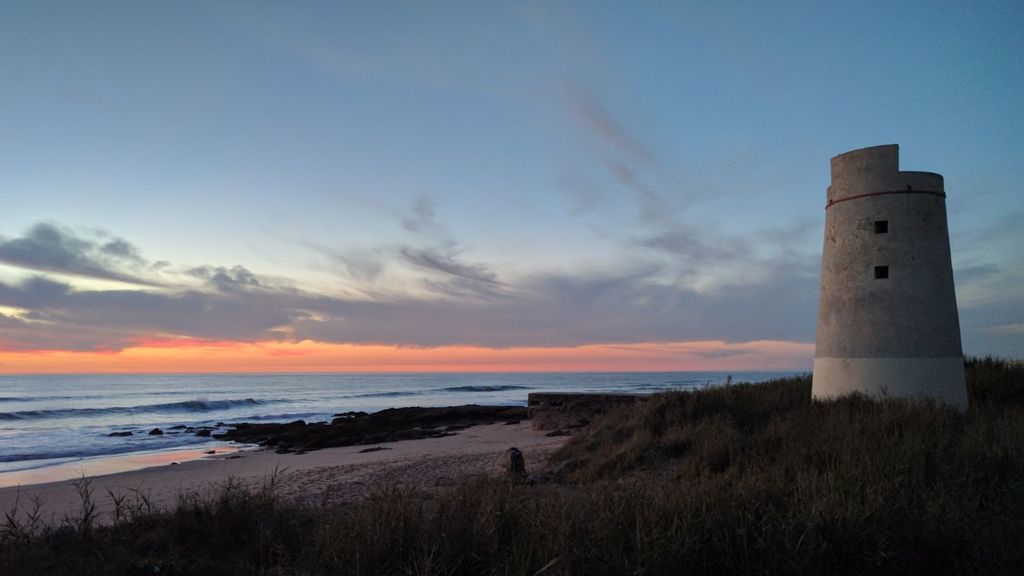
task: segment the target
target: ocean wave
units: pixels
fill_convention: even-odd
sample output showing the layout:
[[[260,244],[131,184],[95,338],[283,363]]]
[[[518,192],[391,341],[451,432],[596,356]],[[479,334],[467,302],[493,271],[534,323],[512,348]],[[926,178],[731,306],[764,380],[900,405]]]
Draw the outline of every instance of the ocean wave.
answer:
[[[225,420],[225,424],[231,425],[238,423],[260,421],[271,421],[288,422],[301,419],[310,422],[321,422],[330,421],[333,412],[300,412],[296,413],[271,414],[244,416],[237,416],[233,417],[229,420]]]
[[[74,408],[39,410],[29,410],[10,412],[0,412],[0,421],[31,419],[64,418],[104,415],[137,414],[156,412],[203,412],[221,410],[229,410],[235,408],[289,402],[288,400],[259,400],[251,398],[243,399],[209,400],[202,399],[149,405],[90,408]]]
[[[170,442],[165,439],[158,444],[147,444],[136,442],[127,442],[114,445],[83,446],[64,448],[56,448],[52,450],[26,453],[0,454],[0,463],[5,464],[39,461],[44,465],[59,463],[54,461],[109,456],[117,456],[157,450],[162,451],[181,449],[208,444],[217,441],[208,437],[195,437],[191,435],[185,437],[179,437]]]
[[[350,396],[352,398],[374,398],[397,397],[422,395],[425,391],[392,391],[390,392],[380,392],[361,394]]]
[[[95,399],[105,398],[107,396],[93,395],[50,395],[48,396],[0,396],[0,402],[33,402],[42,401],[65,400],[72,400]]]
[[[434,389],[433,392],[490,392],[507,391],[533,389],[529,386],[515,385],[463,385],[461,386],[456,386]]]
[[[482,393],[533,389],[533,387],[529,386],[513,385],[461,385],[455,386],[418,390],[377,392],[353,395],[349,398],[386,398],[430,395],[441,393]]]

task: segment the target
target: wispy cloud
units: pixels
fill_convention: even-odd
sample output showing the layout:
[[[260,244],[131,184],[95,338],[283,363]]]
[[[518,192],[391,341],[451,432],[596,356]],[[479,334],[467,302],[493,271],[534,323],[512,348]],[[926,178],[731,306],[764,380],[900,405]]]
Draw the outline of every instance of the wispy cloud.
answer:
[[[235,292],[263,288],[263,284],[257,276],[243,266],[236,265],[230,268],[222,266],[205,266],[195,267],[187,270],[187,274],[203,281],[209,286],[213,287],[222,292]]]
[[[425,270],[436,272],[467,280],[494,285],[499,285],[496,275],[487,264],[469,264],[458,261],[459,251],[453,247],[442,250],[431,248],[415,248],[406,246],[399,249],[399,254],[404,262]]]
[[[64,274],[81,277],[116,281],[148,286],[159,286],[160,282],[144,276],[142,268],[147,264],[135,246],[123,239],[111,236],[104,232],[94,232],[88,236],[79,235],[69,229],[48,223],[37,223],[19,238],[0,238],[0,262],[31,270]]]
[[[449,235],[444,227],[440,225],[437,219],[434,203],[427,197],[422,195],[415,198],[413,203],[409,210],[399,217],[403,228],[408,231],[417,234],[445,238]]]
[[[464,262],[461,257],[464,250],[460,244],[438,220],[433,202],[427,197],[421,196],[416,198],[410,210],[400,218],[404,229],[411,232],[424,243],[418,245],[401,245],[395,251],[400,261],[420,270],[439,275],[444,280],[455,280],[459,292],[467,288],[466,282],[473,284],[482,284],[488,292],[501,285],[494,270],[488,264]],[[440,286],[436,281],[427,284],[434,287]]]
[[[500,282],[493,266],[459,260],[458,243],[446,234],[425,239],[425,246],[402,246],[377,253],[383,265],[425,272],[420,292],[364,290],[359,298],[348,292],[316,292],[297,287],[288,279],[271,279],[241,266],[210,265],[174,268],[186,273],[164,276],[177,284],[116,290],[94,290],[39,275],[14,283],[0,281],[0,349],[120,350],[160,338],[182,338],[209,341],[257,342],[274,341],[426,347],[467,345],[492,348],[549,347],[717,340],[741,342],[764,340],[812,342],[818,291],[815,258],[785,253],[758,260],[740,240],[731,246],[681,234],[644,245],[634,242],[634,250],[658,250],[667,255],[662,263],[630,257],[595,268],[537,271]],[[1021,344],[1021,332],[997,328],[1024,323],[1016,298],[995,298],[961,309],[966,343],[992,352],[1009,354],[1007,347]],[[679,279],[684,261],[697,268],[711,265],[707,258],[717,258],[743,268],[743,278],[707,289]],[[1006,276],[997,269],[981,267],[966,274],[989,283]],[[715,357],[716,350],[703,349],[686,353],[705,358]]]
[[[510,283],[500,283],[490,265],[463,263],[456,254],[434,253],[429,249],[404,247],[389,256],[398,264],[421,269],[436,278],[426,281],[431,295],[419,297],[393,293],[364,298],[311,292],[267,279],[241,266],[191,266],[176,286],[130,290],[87,290],[38,275],[19,283],[0,283],[0,306],[20,311],[0,327],[0,347],[36,346],[60,349],[117,349],[158,336],[253,342],[278,339],[349,343],[384,343],[411,346],[472,345],[495,347],[528,346],[573,346],[599,342],[623,342],[724,338],[732,341],[767,338],[807,340],[811,335],[813,307],[806,305],[814,290],[813,284],[795,283],[785,274],[751,285],[704,295],[687,287],[664,282],[662,268],[627,263],[597,270],[535,272]],[[757,320],[753,320],[751,297],[759,300]],[[202,280],[198,287],[185,280]]]
[[[34,277],[20,284],[12,285],[0,283],[0,305],[24,310],[21,325],[0,332],[0,347],[23,347],[27,341],[57,349],[115,349],[158,335],[184,336],[207,339],[247,340],[278,339],[285,335],[278,329],[286,326],[303,313],[290,307],[287,292],[277,291],[270,298],[243,292],[220,294],[181,288],[171,292],[147,290],[76,290],[70,284]]]
[[[356,292],[375,296],[383,292],[394,292],[394,284],[406,284],[404,288],[447,294],[492,296],[502,285],[494,268],[486,263],[465,261],[466,247],[455,239],[438,217],[434,202],[427,196],[418,196],[407,209],[396,214],[395,218],[400,226],[409,235],[406,241],[355,249],[351,248],[308,244],[303,245],[325,257],[344,275],[354,282]],[[388,278],[381,278],[386,270],[392,273]],[[391,290],[380,284],[391,283]]]
[[[627,226],[606,227],[598,234],[617,241],[621,249],[638,261],[650,261],[662,266],[661,277],[672,282],[706,290],[733,284],[761,285],[779,271],[786,270],[792,283],[802,286],[815,286],[820,257],[816,251],[809,253],[796,248],[805,239],[807,225],[765,230],[752,230],[743,234],[728,234],[714,222],[696,218],[692,213],[696,200],[707,196],[688,189],[671,177],[663,176],[673,171],[663,169],[653,148],[640,137],[641,131],[620,120],[624,115],[602,104],[599,94],[575,84],[567,88],[569,106],[580,126],[600,145],[584,151],[592,154],[591,165],[606,172],[606,186],[635,205],[637,217]],[[607,194],[585,190],[598,184],[589,176],[563,182],[561,187],[568,190],[575,204],[586,203],[578,212],[590,218],[598,199]]]
[[[341,250],[322,247],[315,247],[317,251],[341,265],[347,275],[360,283],[373,283],[385,270],[384,258],[380,250]]]
[[[619,151],[625,153],[634,160],[653,161],[654,157],[650,149],[631,133],[625,127],[614,115],[610,113],[595,95],[580,84],[572,83],[566,83],[563,90],[567,102],[571,110],[601,138]]]

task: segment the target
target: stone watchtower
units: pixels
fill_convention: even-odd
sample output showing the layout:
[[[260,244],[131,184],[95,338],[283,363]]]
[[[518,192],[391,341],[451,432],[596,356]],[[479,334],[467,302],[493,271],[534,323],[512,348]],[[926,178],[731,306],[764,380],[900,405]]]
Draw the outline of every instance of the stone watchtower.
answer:
[[[831,159],[832,180],[827,199],[819,313],[813,371],[812,397],[823,400],[858,391],[876,397],[932,397],[964,410],[968,406],[960,334],[949,246],[943,177],[936,173],[899,171],[899,145],[885,145],[851,151]]]

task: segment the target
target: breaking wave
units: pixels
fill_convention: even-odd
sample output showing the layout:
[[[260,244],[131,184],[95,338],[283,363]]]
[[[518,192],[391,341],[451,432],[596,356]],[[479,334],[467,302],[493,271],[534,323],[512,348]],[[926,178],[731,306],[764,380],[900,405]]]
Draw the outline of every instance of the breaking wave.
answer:
[[[45,410],[29,410],[10,412],[0,412],[0,421],[31,419],[62,418],[131,414],[182,412],[204,412],[288,402],[287,400],[259,400],[251,398],[243,399],[209,400],[202,399],[149,405],[88,408],[72,408]]]
[[[379,398],[402,397],[431,395],[441,393],[482,393],[532,389],[534,387],[529,386],[513,385],[464,385],[420,390],[395,391],[368,393],[351,396],[353,398]]]

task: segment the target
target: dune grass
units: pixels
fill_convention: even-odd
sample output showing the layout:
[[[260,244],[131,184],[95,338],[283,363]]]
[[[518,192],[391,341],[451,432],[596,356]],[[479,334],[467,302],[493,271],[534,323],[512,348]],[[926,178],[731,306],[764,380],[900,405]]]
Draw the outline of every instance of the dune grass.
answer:
[[[89,517],[88,486],[83,484],[83,510],[57,526],[10,517],[0,525],[0,574],[887,574],[1017,574],[1024,562],[1024,411],[1019,402],[1024,383],[1019,365],[991,359],[967,361],[972,406],[965,414],[926,402],[874,401],[856,397],[828,403],[810,402],[808,377],[660,395],[597,419],[554,456],[553,463],[566,474],[560,481],[533,485],[493,479],[468,481],[442,493],[422,494],[383,485],[365,502],[338,508],[297,506],[277,497],[272,477],[258,487],[229,482],[216,495],[184,497],[171,511],[154,511],[139,497],[123,502],[112,526],[98,527]]]
[[[967,376],[969,396],[972,406],[1011,406],[1024,407],[1024,361],[1011,361],[987,356],[982,358],[976,357],[970,357],[965,360],[965,368]]]
[[[980,401],[965,414],[932,403],[891,400],[879,403],[858,396],[827,403],[809,402],[809,378],[686,393],[660,394],[642,405],[595,422],[587,432],[572,439],[558,456],[577,465],[569,478],[584,485],[600,484],[608,478],[677,492],[662,496],[657,508],[695,523],[677,542],[693,545],[688,551],[662,543],[678,554],[671,563],[699,572],[834,573],[1011,574],[1024,565],[1020,536],[1024,531],[1024,410]],[[730,551],[742,551],[732,565],[725,559]],[[1016,397],[996,386],[998,399]]]

